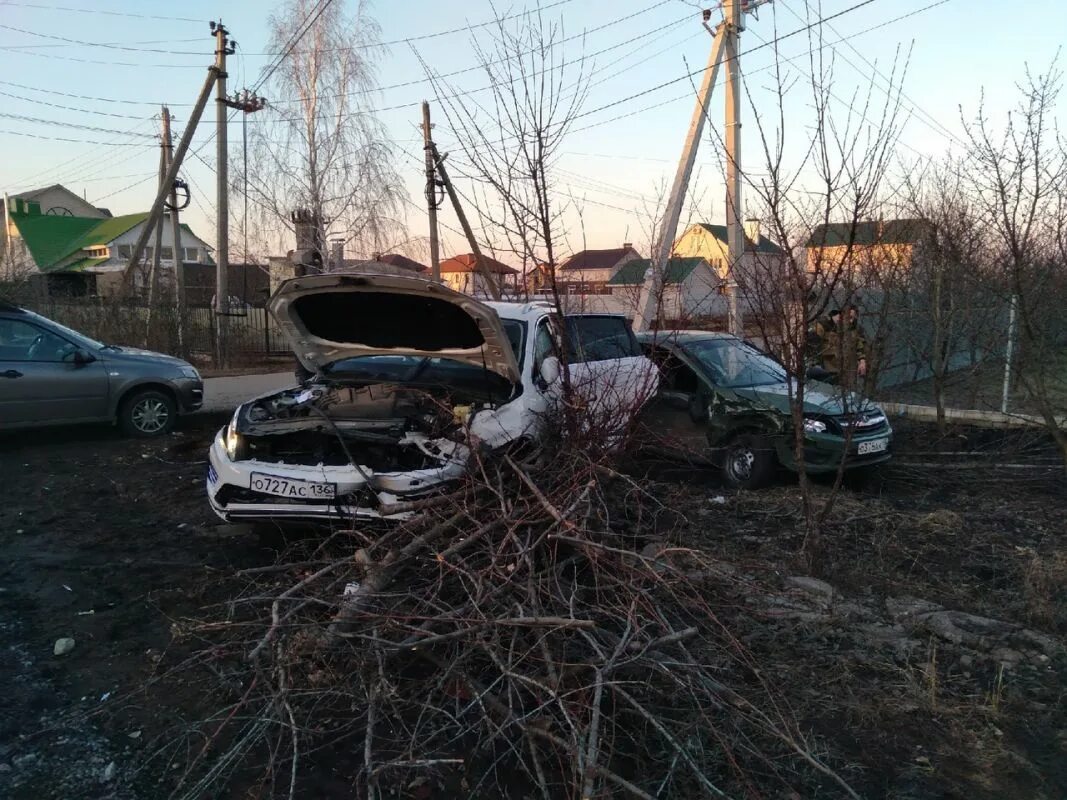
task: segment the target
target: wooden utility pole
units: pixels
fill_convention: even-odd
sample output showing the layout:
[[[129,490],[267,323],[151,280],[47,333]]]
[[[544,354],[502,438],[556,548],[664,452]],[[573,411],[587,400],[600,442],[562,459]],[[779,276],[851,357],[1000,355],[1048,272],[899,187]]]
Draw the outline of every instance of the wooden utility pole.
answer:
[[[185,356],[184,320],[185,316],[185,289],[184,260],[179,217],[179,207],[176,184],[172,183],[168,207],[169,207],[172,232],[172,252],[174,257],[177,324],[179,355]],[[162,110],[163,118],[163,132],[165,149],[168,155],[168,161],[172,150],[171,118],[168,106],[164,106]]]
[[[422,106],[426,179],[426,186],[425,191],[429,221],[429,237],[432,280],[441,281],[437,217],[437,186],[434,150],[431,132],[430,109],[428,101],[423,101]]]
[[[499,301],[501,297],[500,290],[491,272],[486,265],[479,246],[460,202],[458,195],[449,178],[444,163],[445,156],[439,154],[435,144],[431,142],[430,146],[434,157],[434,166],[445,187],[455,212],[474,255],[477,268],[482,275],[493,301]]]

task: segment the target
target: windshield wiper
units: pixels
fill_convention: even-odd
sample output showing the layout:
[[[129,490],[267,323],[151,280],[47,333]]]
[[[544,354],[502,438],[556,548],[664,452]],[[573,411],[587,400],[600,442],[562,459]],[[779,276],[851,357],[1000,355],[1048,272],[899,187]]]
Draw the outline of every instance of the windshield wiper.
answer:
[[[109,351],[116,351],[121,352],[122,348],[119,346],[112,344],[105,344],[99,349]]]

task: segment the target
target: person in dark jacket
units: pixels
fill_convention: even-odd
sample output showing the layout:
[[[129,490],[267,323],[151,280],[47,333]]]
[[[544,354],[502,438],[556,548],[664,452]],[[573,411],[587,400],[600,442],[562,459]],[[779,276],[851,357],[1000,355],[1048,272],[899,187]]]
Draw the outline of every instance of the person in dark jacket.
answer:
[[[809,329],[807,336],[807,346],[809,361],[822,369],[829,382],[840,384],[845,380],[850,385],[866,377],[868,369],[868,344],[858,323],[858,309],[852,304],[839,308],[833,308],[827,316],[817,320]]]

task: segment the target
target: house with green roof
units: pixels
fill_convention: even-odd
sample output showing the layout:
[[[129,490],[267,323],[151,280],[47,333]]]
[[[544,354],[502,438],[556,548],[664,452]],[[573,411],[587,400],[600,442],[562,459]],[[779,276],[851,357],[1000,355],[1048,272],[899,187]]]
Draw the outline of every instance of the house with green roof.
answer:
[[[722,289],[724,282],[703,257],[670,258],[665,270],[662,300],[662,313],[666,318],[677,319],[712,313],[721,305]],[[622,305],[632,311],[636,309],[646,277],[652,267],[651,259],[635,259],[624,264],[607,282],[613,296],[619,299]]]
[[[5,232],[4,251],[5,278],[46,276],[44,283],[52,290],[58,287],[73,294],[95,294],[106,296],[119,292],[134,246],[148,217],[148,212],[115,216],[99,208],[97,217],[43,212],[39,201],[16,196],[4,203]],[[212,264],[211,247],[183,223],[181,227],[181,258],[183,263]],[[174,285],[175,261],[171,230],[165,215],[160,253],[160,279],[163,286]],[[143,262],[151,264],[154,242],[151,238]],[[147,280],[146,270],[138,270],[134,276],[135,284]]]

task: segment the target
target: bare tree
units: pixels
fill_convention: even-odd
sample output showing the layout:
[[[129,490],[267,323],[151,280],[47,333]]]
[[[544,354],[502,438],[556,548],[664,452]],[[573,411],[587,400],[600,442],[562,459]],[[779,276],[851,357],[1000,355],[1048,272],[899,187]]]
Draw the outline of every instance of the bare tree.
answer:
[[[555,160],[586,95],[587,83],[584,57],[571,54],[561,46],[565,38],[562,22],[547,20],[539,10],[519,17],[512,23],[500,18],[489,41],[473,41],[475,57],[490,86],[488,100],[479,100],[476,94],[456,92],[438,78],[434,79],[439,98],[466,163],[461,166],[461,174],[475,182],[478,212],[483,224],[501,232],[507,245],[499,247],[513,253],[525,265],[539,264],[548,277],[552,291],[556,294],[555,273],[565,235],[563,220],[566,204],[558,199],[552,172]]]
[[[1018,104],[998,130],[981,103],[972,120],[963,120],[969,145],[965,177],[987,234],[994,265],[1010,302],[1013,332],[1008,341],[1008,369],[1014,368],[1027,400],[1037,411],[1067,460],[1067,427],[1062,416],[1067,409],[1067,383],[1062,376],[1065,340],[1062,319],[1065,256],[1064,237],[1067,188],[1067,151],[1055,125],[1055,111],[1063,76],[1055,66],[1037,76],[1027,69]]]
[[[756,134],[748,140],[758,144],[763,173],[746,176],[747,198],[753,213],[781,246],[785,254],[771,257],[755,252],[744,266],[745,300],[765,341],[771,342],[791,378],[789,394],[793,456],[798,468],[807,535],[804,548],[810,559],[819,551],[819,527],[829,512],[842,479],[844,465],[839,466],[832,490],[827,495],[813,492],[805,465],[807,371],[812,364],[808,330],[832,306],[853,302],[864,281],[862,225],[877,216],[900,127],[900,70],[895,63],[884,90],[871,78],[844,99],[838,96],[831,50],[823,46],[821,24],[809,27],[810,61],[798,76],[775,46],[775,65],[769,91],[775,99],[770,111],[754,98],[752,83],[746,89]],[[858,410],[855,391],[863,388],[856,373],[843,368],[836,391],[844,412],[847,449],[854,428],[846,421]],[[809,96],[810,119],[805,122],[786,116],[786,96],[801,85]],[[795,131],[803,138],[799,162],[786,155],[799,149],[789,140]],[[847,337],[841,335],[839,360],[847,364]]]
[[[397,239],[401,185],[384,127],[374,115],[371,104],[377,84],[377,66],[381,52],[378,25],[370,13],[368,2],[359,1],[352,17],[346,17],[342,3],[321,4],[307,0],[287,0],[270,19],[270,50],[278,52],[280,61],[270,78],[270,107],[256,118],[250,137],[254,167],[250,171],[249,194],[263,214],[263,222],[275,230],[289,226],[289,213],[295,208],[309,208],[317,222],[319,248],[324,252],[327,235],[343,241],[347,251],[368,254]],[[305,31],[294,45],[294,36]]]

